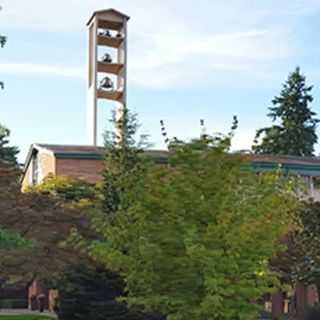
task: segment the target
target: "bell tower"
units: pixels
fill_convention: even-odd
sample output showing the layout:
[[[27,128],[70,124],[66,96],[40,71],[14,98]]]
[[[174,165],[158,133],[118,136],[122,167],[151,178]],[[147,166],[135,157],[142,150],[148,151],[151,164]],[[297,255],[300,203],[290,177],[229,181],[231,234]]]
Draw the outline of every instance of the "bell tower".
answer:
[[[128,16],[114,9],[108,9],[94,12],[87,24],[89,31],[89,42],[88,87],[88,110],[87,116],[90,144],[97,146],[97,113],[98,101],[103,100],[110,100],[115,102],[116,106],[116,117],[121,117],[122,111],[126,106],[127,100],[127,28]]]

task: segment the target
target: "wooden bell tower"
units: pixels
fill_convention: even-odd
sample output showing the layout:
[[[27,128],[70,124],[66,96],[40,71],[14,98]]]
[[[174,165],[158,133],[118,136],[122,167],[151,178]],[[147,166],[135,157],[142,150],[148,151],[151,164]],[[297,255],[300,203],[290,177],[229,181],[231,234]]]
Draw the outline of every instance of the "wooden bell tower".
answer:
[[[127,99],[127,28],[128,16],[114,9],[109,9],[94,12],[87,24],[89,31],[89,62],[88,66],[89,70],[88,77],[88,112],[87,116],[90,144],[97,146],[97,108],[99,100],[110,100],[115,102],[116,106],[116,116],[120,117],[124,108],[126,107]]]

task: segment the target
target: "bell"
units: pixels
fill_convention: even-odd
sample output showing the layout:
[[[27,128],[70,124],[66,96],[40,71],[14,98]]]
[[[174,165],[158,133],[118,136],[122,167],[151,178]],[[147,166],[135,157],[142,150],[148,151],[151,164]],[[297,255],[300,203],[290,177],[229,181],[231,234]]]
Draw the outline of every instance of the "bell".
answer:
[[[119,31],[116,35],[117,38],[122,38],[122,33]]]
[[[107,53],[103,55],[101,59],[101,62],[110,63],[112,63],[112,58],[110,54]]]
[[[100,89],[104,90],[108,90],[113,91],[114,89],[114,85],[112,81],[109,77],[106,77],[102,79],[100,83]]]
[[[5,45],[7,41],[7,38],[4,36],[0,36],[0,45],[2,49]]]
[[[105,30],[105,31],[103,35],[103,36],[107,37],[111,37],[112,36],[109,30]]]

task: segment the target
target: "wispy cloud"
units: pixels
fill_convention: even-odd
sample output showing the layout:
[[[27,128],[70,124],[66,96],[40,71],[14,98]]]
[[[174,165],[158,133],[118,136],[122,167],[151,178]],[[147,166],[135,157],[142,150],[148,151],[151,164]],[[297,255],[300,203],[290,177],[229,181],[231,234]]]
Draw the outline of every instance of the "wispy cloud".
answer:
[[[11,74],[22,74],[52,76],[64,77],[69,78],[85,79],[86,74],[84,69],[78,68],[71,68],[67,66],[61,66],[45,65],[30,63],[0,63],[0,73]]]
[[[231,77],[236,73],[251,78],[253,83],[259,78],[269,76],[273,65],[291,56],[295,51],[289,36],[291,32],[278,24],[270,28],[270,23],[276,14],[273,9],[276,0],[271,0],[266,4],[254,5],[248,0],[230,0],[230,4],[221,6],[218,2],[200,1],[196,9],[192,0],[179,1],[159,0],[141,0],[137,3],[130,0],[109,0],[108,6],[117,8],[132,16],[129,28],[130,35],[129,52],[129,79],[132,86],[152,88],[168,88],[186,86],[201,86]],[[58,0],[54,1],[32,0],[27,1],[15,0],[3,0],[4,10],[1,15],[0,26],[14,28],[21,28],[25,30],[86,33],[85,23],[92,11],[103,8],[107,3],[103,0]],[[78,68],[52,65],[39,65],[33,60],[32,63],[4,64],[0,67],[5,72],[16,72],[20,64],[24,73],[44,74],[67,77],[84,78],[86,74],[80,64]],[[279,10],[304,14],[303,1],[295,0],[282,0]],[[269,23],[258,24],[256,20],[258,15]],[[310,0],[313,8],[319,8],[317,0]],[[266,62],[269,66],[266,74]],[[203,15],[204,9],[208,13]]]

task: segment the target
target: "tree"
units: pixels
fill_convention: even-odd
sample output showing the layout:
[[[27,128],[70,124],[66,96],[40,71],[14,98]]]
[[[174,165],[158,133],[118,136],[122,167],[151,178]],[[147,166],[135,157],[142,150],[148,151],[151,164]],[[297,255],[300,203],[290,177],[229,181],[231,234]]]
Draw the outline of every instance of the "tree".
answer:
[[[320,202],[303,201],[296,212],[296,216],[301,227],[287,237],[288,241],[288,249],[284,254],[281,261],[281,265],[286,267],[286,274],[290,277],[288,277],[293,283],[299,281],[308,285],[313,284],[317,286],[318,292],[320,292]]]
[[[319,119],[315,118],[316,113],[311,110],[309,105],[313,100],[311,93],[313,86],[306,86],[306,78],[300,71],[298,66],[295,71],[290,74],[279,96],[274,98],[272,102],[273,106],[269,108],[270,112],[268,115],[273,121],[278,123],[266,128],[263,128],[257,131],[255,142],[253,149],[255,153],[262,154],[274,154],[302,156],[312,156],[314,152],[314,146],[317,141],[316,129]],[[260,137],[261,140],[259,144]]]
[[[19,152],[18,148],[16,147],[8,146],[9,142],[8,137],[9,139],[10,134],[10,130],[0,124],[0,161],[4,161],[15,165],[17,164],[17,159],[16,157]]]
[[[106,131],[105,136],[105,160],[104,158],[105,168],[103,174],[102,192],[101,193],[103,199],[102,203],[103,207],[103,212],[107,215],[111,215],[118,211],[120,207],[124,209],[128,206],[126,197],[128,189],[134,186],[139,177],[140,173],[143,168],[143,151],[147,144],[145,135],[141,135],[137,142],[136,137],[139,127],[136,114],[132,114],[126,107],[122,113],[121,117],[117,119],[114,113],[111,121],[115,131]],[[121,137],[117,136],[117,132],[121,132]]]
[[[5,45],[7,41],[7,38],[4,36],[0,35],[0,46],[2,49]],[[4,89],[4,84],[1,80],[0,82],[0,88],[3,89]]]
[[[136,137],[139,127],[137,116],[125,108],[120,118],[116,117],[114,112],[111,122],[114,130],[105,132],[105,168],[103,172],[103,183],[97,188],[98,195],[91,212],[92,226],[97,235],[97,239],[103,238],[103,226],[111,220],[121,210],[126,211],[130,205],[129,192],[136,186],[145,167],[146,159],[143,154],[144,149],[147,145],[146,136],[142,135],[137,142]],[[73,319],[96,319],[103,318],[119,320],[123,319],[140,320],[163,319],[162,317],[154,314],[144,313],[142,308],[129,308],[126,303],[117,301],[120,296],[125,295],[124,282],[120,275],[110,271],[106,268],[102,269],[91,269],[75,266],[72,272],[68,271],[61,285],[62,294],[61,298],[65,300],[60,306],[59,317],[64,320],[71,314]],[[73,306],[67,303],[66,296],[71,297],[74,301]],[[97,286],[101,288],[102,283],[104,292],[92,290]],[[85,244],[89,246],[89,251],[93,242],[86,239]],[[94,310],[93,305],[97,305],[97,299],[99,302],[99,310]],[[93,308],[85,308],[82,300],[88,300],[87,307]],[[79,245],[78,233],[73,240]],[[74,310],[81,308],[81,314]],[[80,246],[82,245],[81,240],[84,239],[80,237]],[[69,288],[68,294],[65,288]],[[100,300],[104,297],[104,303]],[[121,132],[121,137],[117,135]]]
[[[92,254],[112,270],[119,273],[124,277],[128,294],[124,301],[167,315],[169,320],[191,319],[196,320],[212,320],[256,319],[258,307],[255,302],[278,284],[276,275],[269,268],[269,261],[281,248],[279,241],[292,227],[291,213],[296,201],[292,191],[293,185],[279,173],[258,176],[246,169],[248,160],[244,155],[228,153],[231,137],[212,137],[205,135],[200,140],[184,143],[175,139],[170,145],[169,166],[151,166],[130,190],[126,190],[129,207],[119,207],[115,215],[104,224],[102,231],[103,237],[92,245]]]
[[[61,206],[55,199],[46,195],[35,193],[22,193],[19,181],[19,169],[8,164],[0,161],[0,225],[3,238],[6,238],[6,242],[13,243],[12,233],[18,242],[22,242],[22,237],[30,245],[17,248],[14,246],[0,246],[0,278],[10,281],[21,282],[25,284],[34,279],[48,279],[53,280],[58,278],[62,273],[66,266],[73,264],[77,261],[88,261],[87,255],[77,251],[63,243],[68,237],[73,228],[75,227],[89,238],[92,233],[88,226],[88,221],[81,210]]]
[[[2,49],[5,45],[7,41],[7,37],[2,35],[0,35],[0,46]],[[0,88],[3,89],[4,89],[4,84],[1,80],[0,82]],[[2,10],[1,6],[0,8],[0,12]]]
[[[63,276],[58,283],[58,287],[59,295],[57,307],[57,313],[60,320],[103,320],[107,319],[126,320],[156,320],[160,318],[155,315],[147,315],[140,312],[139,310],[129,309],[125,303],[118,302],[116,299],[124,292],[124,281],[116,274],[106,270],[100,267],[80,264],[71,266],[66,269]]]
[[[73,208],[78,208],[83,209],[92,206],[97,199],[97,193],[96,186],[84,180],[68,176],[58,176],[48,175],[41,184],[31,187],[26,190],[28,192],[41,194],[42,195],[46,195],[58,202],[62,206]]]

